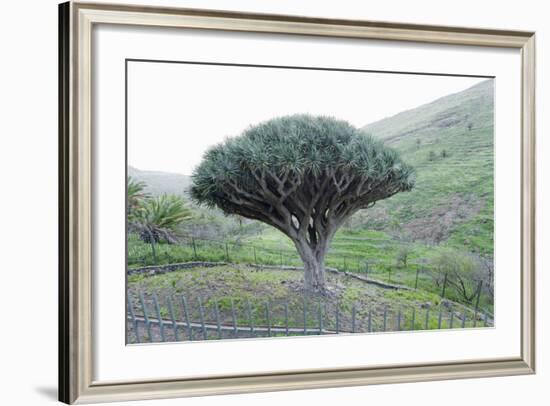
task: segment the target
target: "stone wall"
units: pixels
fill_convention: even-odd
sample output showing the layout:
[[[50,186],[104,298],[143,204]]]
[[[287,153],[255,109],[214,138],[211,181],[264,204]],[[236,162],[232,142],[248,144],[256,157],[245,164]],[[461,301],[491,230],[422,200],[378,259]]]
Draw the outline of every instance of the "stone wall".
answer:
[[[228,264],[224,262],[207,262],[197,261],[195,262],[177,263],[173,264],[163,265],[158,265],[148,266],[137,268],[128,269],[127,272],[128,275],[140,274],[153,275],[162,274],[179,270],[184,269],[189,269],[199,267],[212,267],[226,265]]]
[[[212,267],[228,265],[236,265],[223,262],[212,262],[197,261],[193,262],[179,263],[165,265],[151,266],[147,266],[138,268],[128,269],[127,274],[130,275],[138,274],[153,275],[162,274],[183,269],[189,269],[199,267]],[[365,276],[338,270],[338,269],[327,267],[327,272],[349,277],[387,289],[393,289],[412,290],[409,286],[398,285],[370,279]],[[303,267],[288,266],[266,265],[243,264],[243,265],[256,268],[275,270],[280,270],[303,271]]]

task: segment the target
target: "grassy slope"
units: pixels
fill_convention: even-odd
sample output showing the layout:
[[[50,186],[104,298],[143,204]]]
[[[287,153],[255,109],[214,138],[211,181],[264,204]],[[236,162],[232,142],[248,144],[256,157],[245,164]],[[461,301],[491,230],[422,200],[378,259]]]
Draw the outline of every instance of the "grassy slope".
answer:
[[[327,266],[351,272],[365,273],[365,262],[369,263],[368,278],[415,287],[416,271],[419,270],[418,291],[440,295],[441,287],[434,283],[435,272],[429,265],[429,260],[438,253],[436,249],[420,243],[409,244],[411,250],[407,267],[397,266],[395,258],[401,244],[383,232],[373,231],[365,231],[349,234],[344,230],[336,235],[326,259]],[[160,244],[156,246],[158,264],[196,261],[230,262],[236,264],[248,264],[283,265],[303,266],[300,259],[288,238],[277,231],[266,227],[265,231],[256,236],[252,236],[237,242],[220,243],[216,241],[195,239],[195,253],[191,240],[182,241],[179,245]],[[153,265],[150,245],[142,242],[134,234],[129,239],[128,266],[133,268],[145,265]],[[492,303],[488,297],[482,295],[480,304],[482,308],[492,311]],[[457,301],[462,301],[449,286],[445,297]],[[421,259],[426,259],[428,263],[422,263]]]
[[[405,160],[417,169],[417,184],[411,193],[402,193],[377,204],[370,214],[385,231],[393,226],[402,227],[402,231],[411,237],[438,243],[448,239],[450,244],[492,256],[493,236],[493,169],[494,165],[493,148],[493,82],[488,80],[460,93],[444,97],[431,103],[366,126],[365,130],[400,152]],[[435,153],[436,158],[430,161],[430,150]],[[448,158],[441,157],[442,151],[446,151]]]
[[[428,328],[437,328],[440,298],[436,295],[425,292],[390,291],[346,277],[328,275],[330,284],[336,287],[334,296],[328,297],[304,296],[302,289],[302,274],[296,271],[266,270],[261,271],[245,266],[220,266],[212,268],[198,268],[178,271],[166,274],[153,276],[135,275],[128,277],[129,294],[139,315],[140,303],[138,297],[139,292],[143,292],[149,312],[153,310],[152,295],[156,294],[160,303],[160,314],[167,319],[170,313],[165,298],[170,297],[175,304],[179,303],[183,294],[186,298],[190,319],[197,322],[200,318],[198,304],[199,298],[204,307],[205,322],[216,323],[215,307],[217,302],[221,324],[231,325],[231,301],[235,308],[238,325],[247,325],[249,321],[247,309],[249,302],[255,326],[268,325],[265,314],[265,306],[269,301],[270,311],[270,326],[284,326],[284,304],[288,304],[289,325],[294,328],[303,326],[303,311],[304,299],[307,303],[307,325],[313,329],[319,325],[319,302],[323,303],[324,328],[334,329],[336,302],[339,308],[340,329],[350,331],[351,325],[352,308],[356,308],[357,331],[366,331],[368,312],[372,311],[373,330],[381,330],[384,310],[388,312],[388,330],[395,330],[397,312],[402,311],[401,320],[406,329],[410,329],[412,308],[416,311],[415,329],[424,329],[425,311],[420,306],[429,302],[431,309]],[[455,304],[454,311],[468,313],[468,328],[472,323],[472,310]],[[448,328],[449,309],[442,307],[444,313],[443,328]],[[175,308],[175,315],[178,320],[184,320],[179,304]],[[154,312],[150,316],[155,317]]]

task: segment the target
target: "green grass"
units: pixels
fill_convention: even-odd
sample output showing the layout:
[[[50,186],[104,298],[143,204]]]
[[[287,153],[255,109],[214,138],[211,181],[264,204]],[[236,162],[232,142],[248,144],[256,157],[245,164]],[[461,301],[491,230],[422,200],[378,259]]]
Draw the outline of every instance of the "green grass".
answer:
[[[437,253],[437,249],[418,243],[407,244],[410,250],[407,267],[397,265],[395,257],[402,244],[381,232],[371,231],[349,233],[344,229],[337,233],[326,259],[326,265],[344,271],[366,275],[370,278],[385,282],[413,287],[417,285],[418,291],[433,295],[441,295],[442,288],[434,283],[433,277],[435,270],[430,267],[429,262]],[[156,244],[158,264],[165,264],[196,261],[227,262],[238,264],[280,265],[301,267],[303,265],[290,240],[277,230],[266,228],[265,232],[258,236],[236,243],[230,241],[226,243],[213,241],[195,239],[195,251],[191,239],[178,245]],[[130,268],[154,264],[150,245],[139,240],[136,235],[130,234],[128,242],[128,264]],[[480,301],[480,307],[492,312],[492,301],[483,294]],[[448,284],[445,296],[449,299],[460,302],[462,300]],[[416,282],[417,269],[419,271],[417,284]],[[368,263],[368,274],[366,270],[366,263]],[[426,260],[425,264],[419,261]]]
[[[128,291],[137,315],[143,314],[138,297],[139,291],[144,295],[147,312],[151,317],[156,317],[152,299],[154,294],[158,298],[161,317],[169,317],[168,299],[172,302],[176,319],[181,320],[185,318],[181,304],[181,298],[185,297],[190,319],[196,322],[200,319],[199,297],[202,304],[205,323],[216,323],[216,304],[221,323],[231,325],[234,308],[237,324],[260,326],[285,326],[285,305],[291,327],[304,327],[304,302],[306,311],[306,327],[315,329],[320,325],[319,316],[321,315],[324,328],[335,329],[337,307],[341,329],[350,331],[354,308],[357,331],[366,331],[369,311],[374,331],[380,331],[383,327],[383,313],[387,312],[387,330],[396,330],[398,314],[401,313],[402,329],[411,329],[413,308],[415,313],[414,329],[424,329],[426,320],[426,309],[422,305],[429,304],[431,311],[428,315],[428,328],[438,328],[439,310],[443,308],[442,328],[448,328],[450,315],[448,309],[439,307],[438,297],[425,292],[406,292],[383,289],[348,277],[329,275],[329,285],[338,287],[333,296],[321,297],[314,295],[304,296],[302,289],[302,275],[299,271],[259,270],[244,266],[220,266],[212,268],[194,268],[153,276],[133,275],[128,277]],[[454,311],[467,314],[471,320],[473,314],[471,309],[455,305]],[[266,315],[269,307],[269,321]],[[467,326],[473,325],[469,319]]]

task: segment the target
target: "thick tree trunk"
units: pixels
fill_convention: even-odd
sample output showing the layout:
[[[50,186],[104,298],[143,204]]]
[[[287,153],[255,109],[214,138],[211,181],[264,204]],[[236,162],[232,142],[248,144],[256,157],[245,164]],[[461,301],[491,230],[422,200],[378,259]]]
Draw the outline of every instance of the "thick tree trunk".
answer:
[[[326,283],[324,259],[320,261],[314,258],[313,260],[308,261],[304,261],[304,278],[306,289],[310,291],[319,292],[326,292]]]
[[[309,291],[322,293],[326,292],[327,286],[325,272],[326,274],[324,261],[326,252],[326,245],[322,244],[312,249],[306,241],[294,241],[298,252],[304,264],[304,280],[305,288]]]

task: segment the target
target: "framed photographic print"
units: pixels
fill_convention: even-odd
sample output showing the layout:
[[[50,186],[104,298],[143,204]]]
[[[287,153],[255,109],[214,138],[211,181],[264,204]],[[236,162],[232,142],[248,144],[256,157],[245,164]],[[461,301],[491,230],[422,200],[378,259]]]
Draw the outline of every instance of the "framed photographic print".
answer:
[[[59,371],[60,401],[74,403],[329,387],[534,373],[534,33],[199,10],[70,2],[60,5],[60,366]]]

